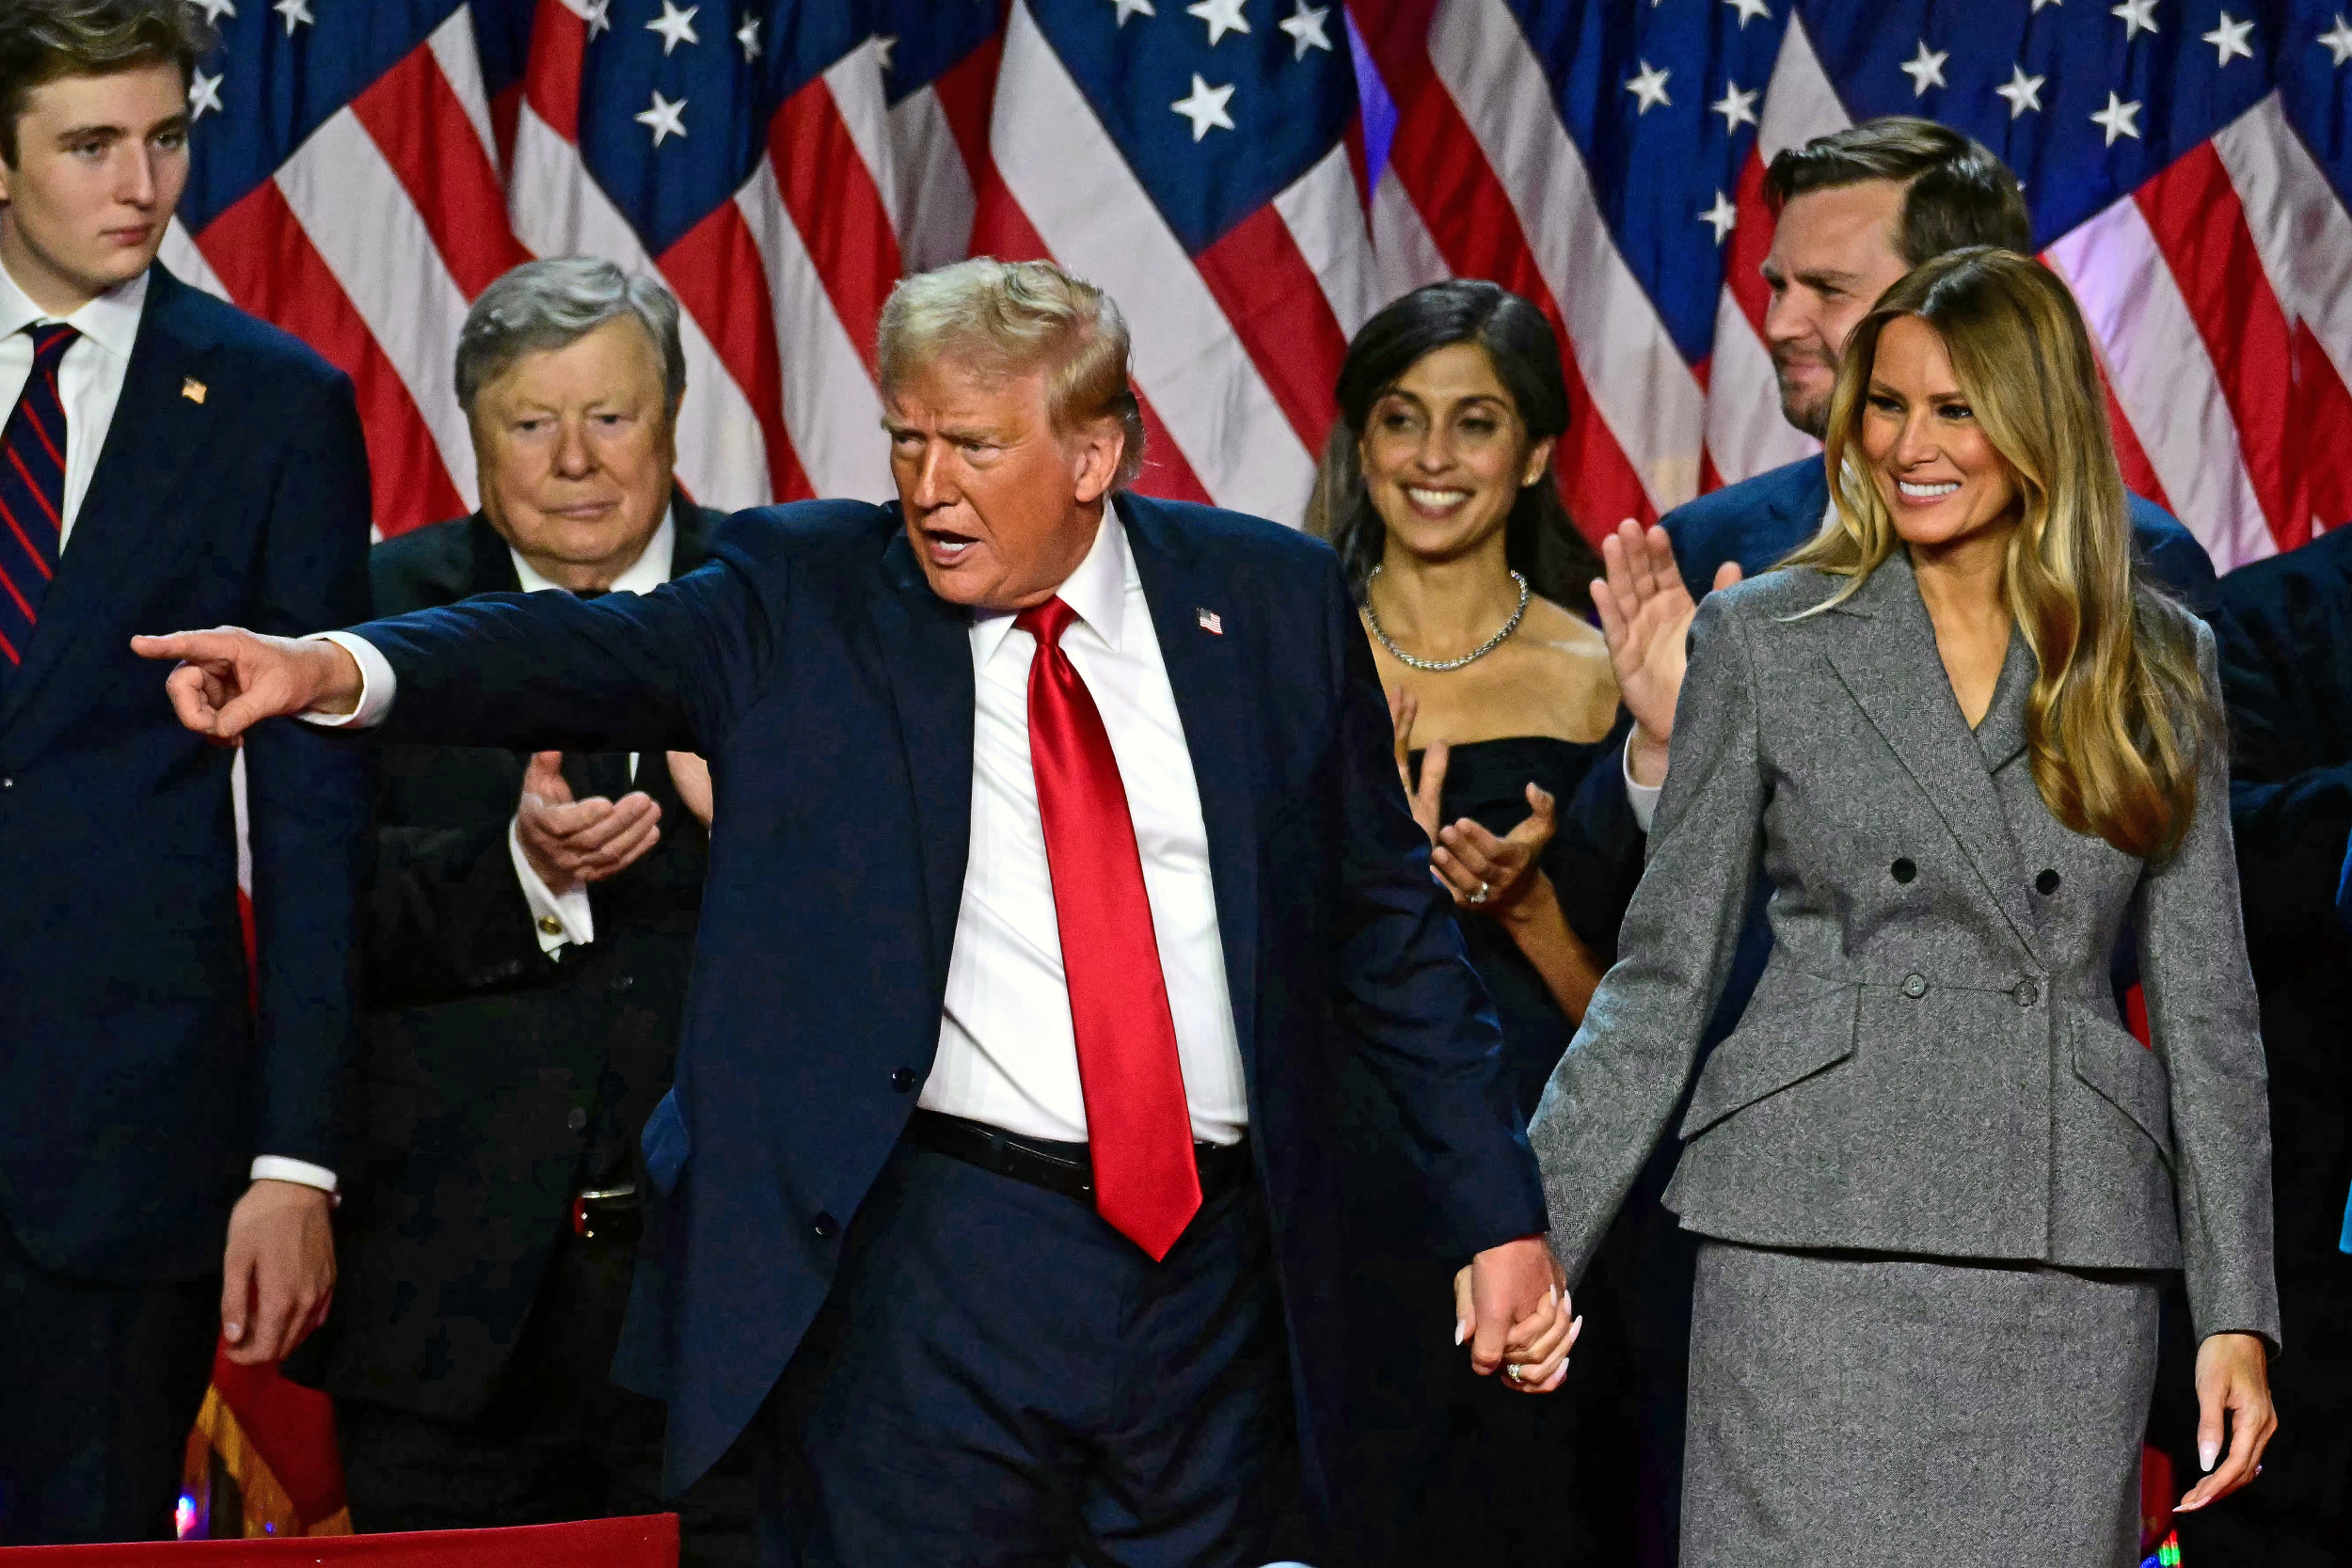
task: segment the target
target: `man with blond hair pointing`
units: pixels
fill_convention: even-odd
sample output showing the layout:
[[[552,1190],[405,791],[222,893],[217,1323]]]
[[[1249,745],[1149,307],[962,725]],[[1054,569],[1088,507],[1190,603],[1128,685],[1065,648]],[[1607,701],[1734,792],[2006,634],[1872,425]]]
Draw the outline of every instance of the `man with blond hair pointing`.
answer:
[[[189,727],[225,739],[267,715],[298,714],[412,741],[594,751],[695,751],[711,759],[718,827],[675,1085],[644,1139],[660,1200],[621,1354],[622,1372],[670,1402],[669,1481],[683,1485],[757,1422],[778,1463],[769,1499],[787,1560],[866,1567],[1072,1560],[1189,1568],[1263,1563],[1294,1482],[1319,1505],[1343,1369],[1336,1093],[1343,1061],[1359,1056],[1399,1103],[1428,1180],[1427,1244],[1466,1264],[1463,1333],[1476,1366],[1534,1390],[1556,1382],[1569,1334],[1534,1168],[1498,1071],[1500,1039],[1398,787],[1379,689],[1338,564],[1326,546],[1271,522],[1133,495],[1143,436],[1117,306],[1049,263],[979,260],[904,281],[883,312],[879,363],[898,506],[825,501],[745,513],[720,531],[709,565],[647,594],[494,596],[302,641],[226,630],[144,640]]]

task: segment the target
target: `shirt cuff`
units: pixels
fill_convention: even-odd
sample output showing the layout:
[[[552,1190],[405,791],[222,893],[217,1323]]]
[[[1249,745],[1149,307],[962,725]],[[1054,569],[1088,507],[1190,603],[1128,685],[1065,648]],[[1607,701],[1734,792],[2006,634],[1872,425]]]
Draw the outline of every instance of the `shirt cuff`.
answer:
[[[1630,742],[1621,751],[1621,768],[1628,802],[1637,825],[1645,835],[1650,832],[1662,785],[1644,785],[1635,781],[1630,768]]]
[[[335,1172],[310,1163],[286,1157],[263,1155],[254,1158],[249,1172],[249,1180],[272,1180],[310,1186],[334,1195],[338,1191],[339,1181]]]
[[[562,895],[552,892],[532,865],[519,842],[518,820],[511,821],[508,838],[511,859],[532,920],[542,953],[552,953],[567,943],[590,944],[595,939],[593,915],[587,889],[579,886]]]
[[[372,728],[381,723],[389,713],[396,691],[396,675],[381,652],[366,640],[347,632],[332,631],[313,634],[303,640],[329,641],[350,653],[361,673],[362,689],[358,707],[349,715],[306,712],[296,715],[302,721],[321,727]]]

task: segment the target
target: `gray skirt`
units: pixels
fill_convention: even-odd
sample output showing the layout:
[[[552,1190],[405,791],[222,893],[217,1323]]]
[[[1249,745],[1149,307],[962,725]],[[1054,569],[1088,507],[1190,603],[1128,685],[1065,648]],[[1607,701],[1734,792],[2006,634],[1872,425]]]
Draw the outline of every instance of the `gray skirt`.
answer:
[[[2139,1455],[2156,1365],[2158,1290],[2153,1275],[1763,1249],[1706,1241],[1699,1255],[1693,1309],[1681,1550],[1682,1568],[1898,1568],[1911,1564],[1980,1562],[2021,1568],[2125,1568],[2138,1561]]]

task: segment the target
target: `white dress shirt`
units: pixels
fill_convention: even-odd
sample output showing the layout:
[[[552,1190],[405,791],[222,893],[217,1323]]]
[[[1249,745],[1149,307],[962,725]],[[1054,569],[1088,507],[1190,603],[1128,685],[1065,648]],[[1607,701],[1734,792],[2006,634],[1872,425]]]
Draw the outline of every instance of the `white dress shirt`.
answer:
[[[1089,1135],[1068,994],[1028,742],[1027,679],[1036,641],[1006,614],[979,614],[969,630],[977,681],[971,842],[948,974],[937,1058],[919,1104],[1040,1139],[1077,1142]],[[1108,510],[1092,549],[1059,592],[1077,618],[1061,643],[1099,708],[1129,799],[1196,1140],[1237,1142],[1248,1125],[1247,1095],[1224,965],[1197,782],[1148,604],[1120,524]],[[363,691],[350,716],[302,715],[315,723],[367,728],[382,721],[397,695],[390,663],[365,640],[328,632],[358,663]]]
[[[1083,1141],[1089,1135],[1060,941],[1030,752],[1026,689],[1036,641],[1006,614],[980,614],[970,627],[977,701],[970,847],[946,986],[938,1053],[920,1105],[1044,1140]],[[1120,770],[1137,840],[1195,1138],[1220,1144],[1237,1141],[1248,1125],[1247,1097],[1225,970],[1197,780],[1148,603],[1120,523],[1107,512],[1093,547],[1058,594],[1077,617],[1061,642],[1101,713]]]
[[[57,390],[66,419],[65,485],[60,520],[60,556],[70,541],[119,401],[150,285],[146,271],[59,319],[39,308],[0,264],[0,421],[16,406],[34,364],[35,349],[25,326],[61,321],[82,335],[67,348],[57,367]],[[337,1186],[336,1173],[312,1164],[281,1156],[262,1155],[252,1161],[248,1180],[283,1180],[334,1193]]]
[[[57,369],[58,392],[67,422],[64,503],[61,514],[60,552],[70,539],[121,393],[148,293],[148,275],[145,271],[63,318],[53,316],[32,302],[0,265],[0,421],[20,399],[34,361],[34,341],[23,329],[38,323],[61,322],[77,329],[82,337],[67,348]]]

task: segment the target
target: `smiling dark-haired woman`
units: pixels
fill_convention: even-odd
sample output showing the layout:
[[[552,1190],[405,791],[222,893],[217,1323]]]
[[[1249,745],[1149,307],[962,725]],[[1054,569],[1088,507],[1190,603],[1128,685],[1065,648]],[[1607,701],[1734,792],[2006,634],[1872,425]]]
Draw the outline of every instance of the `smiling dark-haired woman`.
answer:
[[[1586,878],[1574,846],[1554,834],[1555,803],[1577,787],[1611,736],[1620,699],[1604,638],[1585,618],[1599,560],[1565,515],[1551,462],[1570,410],[1557,339],[1534,305],[1488,281],[1453,280],[1409,293],[1371,318],[1350,345],[1336,388],[1342,418],[1327,445],[1308,523],[1337,548],[1359,596],[1362,623],[1391,705],[1400,773],[1502,1028],[1507,1069],[1523,1117],[1530,1114],[1613,947],[1616,911],[1578,896]],[[1452,1348],[1447,1270],[1395,1246],[1411,1165],[1384,1108],[1372,1099],[1357,1104],[1352,1196],[1370,1234],[1357,1245],[1357,1502],[1349,1511],[1359,1560],[1384,1563],[1557,1561],[1558,1510],[1521,1507],[1529,1486],[1555,1493],[1574,1477],[1575,1394],[1555,1402],[1513,1397],[1560,1386],[1561,1356],[1481,1383]]]

